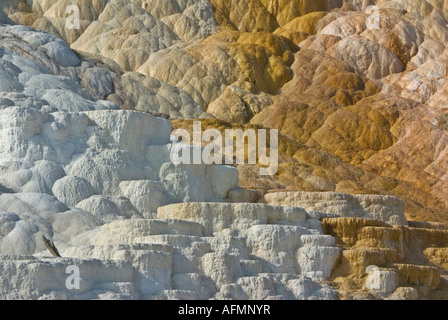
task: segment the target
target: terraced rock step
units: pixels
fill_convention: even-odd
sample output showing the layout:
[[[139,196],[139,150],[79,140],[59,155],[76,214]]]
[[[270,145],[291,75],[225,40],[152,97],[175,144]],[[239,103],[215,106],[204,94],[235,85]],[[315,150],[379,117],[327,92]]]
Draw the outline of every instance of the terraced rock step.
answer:
[[[128,299],[137,298],[135,285],[139,282],[134,283],[134,271],[129,261],[119,260],[77,259],[66,258],[52,259],[36,259],[36,257],[22,256],[2,256],[0,260],[0,266],[2,270],[2,276],[5,280],[0,287],[0,298],[5,299],[93,299],[101,295],[105,298],[116,299]],[[79,282],[75,281],[74,285],[79,285],[79,289],[69,290],[66,285],[66,281],[70,282],[70,272],[66,272],[71,265],[79,268],[79,273],[82,277]]]
[[[40,282],[27,284],[25,279],[24,285],[33,285],[35,289],[34,295],[14,289],[25,298],[46,297],[59,297],[72,298],[101,296],[158,299],[181,296],[198,299],[223,298],[239,299],[279,298],[296,299],[321,298],[335,298],[338,293],[327,286],[318,282],[328,278],[339,259],[340,249],[333,246],[335,242],[333,237],[321,233],[319,221],[308,216],[304,209],[296,207],[278,207],[261,204],[188,203],[160,207],[159,218],[169,213],[173,216],[182,212],[184,218],[193,220],[200,216],[205,221],[211,217],[206,211],[214,212],[214,229],[209,231],[199,222],[177,219],[135,219],[117,220],[86,232],[72,239],[70,246],[63,251],[62,258],[55,259],[31,257],[40,266],[47,266],[45,277],[56,271],[60,274],[52,280],[59,284],[52,286],[41,286]],[[81,278],[89,284],[65,296],[58,293],[65,284],[62,272],[57,271],[73,264],[80,264]],[[114,260],[117,264],[126,263],[129,277],[104,280],[104,275],[97,278],[93,264],[107,269],[107,274],[114,274]],[[9,297],[9,286],[0,296]],[[7,268],[13,268],[18,262],[8,262]],[[21,268],[27,268],[27,264],[22,261]],[[225,225],[225,220],[231,224]],[[34,264],[28,264],[31,269]]]
[[[1,0],[0,5],[0,299],[448,299],[448,226],[448,161],[447,66],[448,56],[448,6],[440,0],[349,0],[236,0],[91,0]],[[170,155],[180,145],[172,131],[178,128],[191,130],[192,122],[200,120],[203,129],[274,129],[279,132],[278,151],[272,142],[269,152],[279,154],[276,175],[261,176],[259,164],[177,164]],[[67,27],[67,5],[80,7],[79,28]],[[366,13],[368,5],[377,5],[380,15]],[[199,146],[187,145],[182,151],[201,150]]]
[[[352,218],[340,217],[338,218],[326,218],[322,219],[322,224],[324,232],[331,235],[335,237],[338,245],[343,245],[352,246],[357,243],[360,229],[370,226],[375,227],[389,227],[391,226],[379,220],[360,218]]]
[[[43,282],[24,279],[24,286],[34,286],[33,294],[16,287],[4,286],[1,297],[19,296],[25,298],[99,298],[166,299],[177,298],[200,299],[327,299],[346,298],[344,291],[336,284],[349,279],[358,285],[351,290],[354,295],[371,295],[382,298],[408,296],[424,297],[440,289],[440,268],[409,263],[417,249],[424,256],[443,265],[445,261],[439,258],[445,247],[433,248],[444,240],[445,230],[420,228],[419,232],[427,235],[424,242],[428,247],[411,247],[416,240],[410,241],[408,236],[418,228],[401,225],[392,226],[380,220],[346,217],[316,219],[316,212],[297,207],[242,203],[192,203],[169,204],[158,209],[158,219],[135,218],[112,221],[78,234],[63,246],[61,252],[62,258],[49,258],[48,253],[42,252],[32,256],[2,256],[5,267],[12,274],[29,268],[41,270]],[[63,287],[68,276],[62,269],[79,264],[85,287],[64,293]],[[115,267],[124,263],[129,276],[114,278]],[[96,275],[96,268],[105,268],[111,279]],[[59,275],[53,279],[54,285],[45,285],[46,277],[55,272]],[[14,215],[8,214],[5,221],[14,221]]]
[[[308,215],[304,209],[299,207],[291,207],[273,206],[262,204],[239,203],[235,204],[225,203],[219,203],[190,202],[186,203],[174,204],[158,208],[157,216],[160,219],[180,219],[192,221],[204,225],[206,235],[211,235],[216,232],[226,229],[231,229],[246,230],[255,225],[262,224],[277,224],[319,228],[320,226],[317,220]]]
[[[285,205],[301,207],[311,212],[323,212],[337,216],[360,218],[369,218],[382,221],[392,225],[407,225],[407,221],[404,217],[404,202],[396,197],[373,195],[357,195],[329,192],[273,192],[265,195],[263,199],[267,204],[276,205]]]
[[[413,225],[419,227],[397,226],[392,226],[370,219],[339,217],[341,218],[324,218],[322,222],[324,231],[335,237],[337,244],[343,248],[340,262],[333,271],[331,278],[338,283],[342,282],[351,283],[350,291],[341,292],[342,295],[355,296],[372,295],[378,298],[390,297],[392,299],[416,299],[429,296],[432,291],[438,292],[440,288],[441,273],[446,273],[446,261],[444,257],[446,242],[446,230],[438,224],[420,223]],[[433,225],[434,229],[427,229]]]
[[[434,267],[417,265],[409,264],[394,264],[393,267],[395,267],[399,276],[399,284],[403,286],[422,286],[431,289],[435,289],[439,287],[440,281],[440,273],[439,269]]]

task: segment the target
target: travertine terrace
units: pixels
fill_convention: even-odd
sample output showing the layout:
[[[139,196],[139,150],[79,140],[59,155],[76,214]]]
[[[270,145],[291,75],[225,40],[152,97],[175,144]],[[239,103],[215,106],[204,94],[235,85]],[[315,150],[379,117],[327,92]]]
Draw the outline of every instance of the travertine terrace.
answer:
[[[74,299],[225,300],[448,299],[448,2],[440,0],[120,0],[2,0],[0,10],[0,299]],[[179,142],[171,133],[176,129],[192,130],[192,121],[200,121],[203,129],[255,129],[278,130],[278,171],[272,175],[259,175],[261,164],[174,164],[170,154]],[[79,8],[79,18],[66,11],[70,5]],[[47,248],[53,244],[62,257],[54,257]],[[68,27],[67,20],[77,18],[78,28]]]

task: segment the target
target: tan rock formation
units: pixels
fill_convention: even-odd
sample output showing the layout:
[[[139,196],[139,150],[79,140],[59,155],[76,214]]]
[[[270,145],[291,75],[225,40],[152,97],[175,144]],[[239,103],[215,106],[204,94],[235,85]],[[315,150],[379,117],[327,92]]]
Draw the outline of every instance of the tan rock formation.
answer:
[[[326,279],[343,299],[415,299],[448,298],[447,259],[448,223],[448,110],[446,105],[448,90],[448,3],[442,0],[321,0],[317,1],[299,0],[81,0],[5,0],[0,2],[0,22],[21,24],[49,32],[67,41],[76,52],[45,34],[33,35],[24,26],[1,27],[0,104],[7,133],[17,137],[9,125],[17,117],[45,126],[46,142],[64,138],[60,108],[72,115],[81,111],[80,123],[64,130],[91,135],[94,122],[97,133],[116,132],[100,143],[94,136],[87,143],[100,147],[110,142],[134,155],[160,162],[170,149],[154,145],[142,154],[143,147],[126,133],[133,130],[105,112],[91,110],[110,107],[143,111],[172,120],[173,128],[191,129],[192,119],[201,119],[203,129],[258,128],[279,130],[279,167],[276,175],[260,177],[257,166],[243,165],[221,171],[200,166],[201,176],[214,176],[205,183],[190,183],[183,171],[196,176],[196,170],[166,163],[152,174],[148,168],[116,174],[121,165],[118,153],[111,152],[88,162],[84,157],[66,170],[83,176],[63,179],[64,169],[49,163],[25,164],[15,161],[2,163],[0,192],[5,210],[15,206],[34,212],[21,198],[36,190],[54,195],[68,205],[80,207],[63,217],[39,211],[44,217],[51,216],[58,241],[75,245],[64,252],[76,257],[133,261],[127,264],[80,261],[86,270],[115,272],[125,266],[115,285],[109,275],[97,284],[104,296],[127,297],[176,298],[335,298],[335,292],[312,281]],[[49,227],[39,222],[38,226],[10,212],[2,215],[2,251],[26,255],[45,248],[40,237]],[[0,262],[12,278],[34,259],[26,256]],[[67,29],[68,5],[77,5],[80,10],[79,29]],[[61,263],[31,262],[38,268],[62,272]],[[23,274],[24,283],[41,286],[52,273],[47,271],[42,283]],[[6,139],[3,150],[29,151]],[[24,143],[32,143],[37,136],[26,126]],[[176,196],[177,201],[225,201],[179,203],[163,206],[174,201],[167,193]],[[146,139],[155,139],[160,132],[143,130]],[[107,159],[114,163],[113,169],[98,170]],[[153,180],[167,173],[166,187]],[[37,143],[29,153],[48,152]],[[72,226],[70,222],[79,219],[86,225]],[[49,126],[43,115],[57,119]],[[85,233],[69,239],[77,228]],[[368,5],[376,5],[379,10],[366,12]],[[132,113],[136,124],[143,115]],[[78,150],[63,160],[69,163]],[[102,294],[89,293],[88,297],[99,298]],[[127,180],[145,175],[145,180]],[[51,171],[49,178],[36,179]],[[62,158],[61,151],[50,155]],[[85,183],[93,175],[92,184]]]

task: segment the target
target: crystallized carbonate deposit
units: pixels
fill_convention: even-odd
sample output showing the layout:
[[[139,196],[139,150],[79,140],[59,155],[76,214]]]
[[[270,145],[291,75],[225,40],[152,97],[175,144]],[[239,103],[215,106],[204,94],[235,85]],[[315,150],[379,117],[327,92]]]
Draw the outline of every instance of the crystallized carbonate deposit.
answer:
[[[448,34],[446,1],[380,1],[202,0],[103,0],[83,1],[79,29],[68,29],[66,10],[75,0],[6,0],[0,2],[0,299],[260,299],[418,299],[430,296],[446,297],[446,284],[448,229],[441,224],[407,221],[405,209],[437,216],[447,203],[446,72]],[[250,170],[224,165],[176,164],[170,159],[175,143],[170,119],[206,119],[276,129],[281,133],[279,175],[261,180]],[[330,190],[339,192],[263,192],[241,188],[242,176],[257,189]],[[369,28],[368,4],[377,4],[381,14],[380,29]],[[364,194],[368,192],[406,196],[411,205],[394,196]],[[55,245],[61,257],[53,257],[48,249]]]
[[[92,78],[88,82],[98,82],[107,85],[97,87],[105,97],[113,92],[110,71],[99,67],[82,67],[90,62],[78,58],[64,42],[53,36],[21,26],[2,26],[1,69],[2,80],[0,119],[1,142],[0,153],[0,244],[2,276],[0,297],[25,299],[144,298],[157,299],[183,297],[196,299],[231,298],[335,298],[336,292],[305,277],[300,273],[321,272],[323,277],[328,277],[328,266],[321,265],[311,266],[297,251],[303,246],[301,235],[320,234],[319,222],[309,217],[303,209],[276,207],[260,204],[218,204],[226,199],[230,190],[232,196],[245,191],[238,187],[238,173],[234,167],[211,165],[174,165],[170,160],[170,121],[135,111],[120,110],[113,102],[98,99],[84,88],[80,75],[89,74]],[[51,258],[41,236],[51,238],[63,258]],[[70,266],[77,267],[81,278],[78,289],[75,278],[70,286]],[[184,202],[191,203],[192,208],[172,207],[166,205]],[[192,221],[187,217],[199,215],[206,220]],[[213,216],[218,220],[211,223],[205,221]],[[333,247],[336,259],[340,252]],[[206,216],[204,204],[211,217]],[[221,206],[224,214],[217,214]]]

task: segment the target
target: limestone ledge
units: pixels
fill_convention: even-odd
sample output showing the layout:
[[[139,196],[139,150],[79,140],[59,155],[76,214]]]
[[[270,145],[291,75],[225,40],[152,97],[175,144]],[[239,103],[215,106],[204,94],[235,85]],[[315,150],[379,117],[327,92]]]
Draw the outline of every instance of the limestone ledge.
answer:
[[[172,204],[158,207],[156,219],[136,217],[117,220],[95,226],[70,238],[62,247],[61,258],[50,257],[48,251],[43,250],[31,255],[10,254],[1,256],[0,263],[11,281],[2,285],[0,293],[1,298],[42,299],[286,299],[346,299],[346,292],[333,284],[349,276],[355,281],[363,281],[358,289],[365,294],[384,299],[420,298],[439,290],[442,283],[441,276],[444,260],[440,258],[447,230],[437,225],[430,229],[431,224],[390,225],[383,221],[370,218],[353,217],[349,211],[346,216],[335,217],[330,194],[301,194],[305,198],[328,198],[329,204],[325,212],[308,211],[299,206],[278,206],[259,203],[241,203],[197,202]],[[71,290],[66,288],[67,266],[78,266],[82,280],[79,289]],[[410,252],[417,250],[442,266],[435,267],[411,261]],[[20,221],[16,214],[2,214],[3,230]],[[353,196],[338,194],[333,201],[343,198],[352,200]],[[372,196],[375,205],[381,205],[380,198]],[[368,211],[376,208],[365,206]],[[57,246],[64,243],[56,241]],[[391,201],[395,199],[382,198]]]
[[[32,255],[2,255],[1,266],[14,280],[0,289],[0,298],[47,299],[92,299],[96,298],[131,299],[166,299],[177,298],[200,299],[337,299],[337,292],[321,281],[329,278],[332,268],[339,261],[340,249],[336,247],[334,237],[323,234],[318,220],[309,216],[303,208],[273,206],[262,204],[234,203],[185,203],[159,207],[157,219],[129,218],[104,224],[73,237],[61,252],[62,258],[51,258],[46,250]],[[68,275],[64,272],[70,264],[79,267],[82,285],[79,290],[70,290],[64,287]],[[214,221],[211,225],[208,220],[213,217]]]

